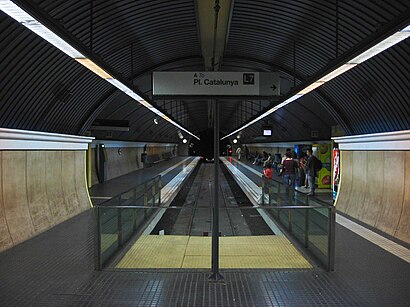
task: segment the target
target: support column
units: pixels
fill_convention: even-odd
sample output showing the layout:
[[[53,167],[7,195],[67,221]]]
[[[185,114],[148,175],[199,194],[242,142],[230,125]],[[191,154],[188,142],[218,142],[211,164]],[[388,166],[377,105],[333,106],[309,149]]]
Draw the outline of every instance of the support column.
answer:
[[[223,276],[219,272],[219,110],[218,101],[215,99],[213,102],[214,126],[214,192],[212,228],[212,273],[209,279],[215,281],[222,280]]]

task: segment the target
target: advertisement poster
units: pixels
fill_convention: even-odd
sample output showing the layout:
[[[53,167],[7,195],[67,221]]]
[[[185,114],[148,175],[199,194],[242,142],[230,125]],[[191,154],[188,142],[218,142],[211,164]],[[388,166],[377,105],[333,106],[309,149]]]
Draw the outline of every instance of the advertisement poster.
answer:
[[[333,152],[333,189],[332,187],[333,195],[333,200],[336,200],[338,190],[340,179],[340,150],[334,147]]]
[[[331,144],[319,144],[318,147],[317,158],[321,160],[322,164],[322,169],[319,171],[318,176],[318,188],[331,188]]]

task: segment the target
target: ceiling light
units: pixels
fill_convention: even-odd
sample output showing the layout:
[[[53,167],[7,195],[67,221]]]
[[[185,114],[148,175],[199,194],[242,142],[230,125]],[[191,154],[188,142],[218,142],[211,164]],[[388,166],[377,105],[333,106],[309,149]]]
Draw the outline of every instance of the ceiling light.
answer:
[[[112,79],[112,76],[110,75],[106,72],[100,67],[89,59],[87,58],[80,58],[75,60],[77,61],[84,66],[99,76],[104,79]]]
[[[118,80],[113,78],[110,78],[105,80],[107,81],[116,87],[123,92],[128,94],[129,93],[133,93],[131,89],[130,89],[125,85]]]
[[[235,144],[239,141],[236,139],[237,138],[233,139],[233,143]]]
[[[407,25],[406,27],[384,39],[384,40],[369,48],[354,58],[339,66],[334,69],[329,73],[322,77],[318,80],[308,85],[297,93],[276,106],[275,106],[262,114],[255,119],[244,125],[238,129],[221,138],[221,140],[230,136],[246,128],[279,109],[283,107],[291,102],[295,101],[304,95],[319,87],[325,83],[351,69],[357,65],[367,60],[381,52],[387,49],[410,36],[410,25]]]
[[[315,82],[306,87],[297,93],[300,94],[304,95],[306,94],[320,86],[324,84],[324,82],[320,82],[319,81]]]
[[[356,66],[358,64],[348,63],[339,67],[328,74],[321,78],[318,82],[327,82],[345,72]]]
[[[73,58],[82,58],[85,56],[69,44],[34,18],[10,0],[0,0],[0,9],[5,13],[27,28],[34,32],[41,37],[69,56]]]
[[[410,26],[407,26],[407,27],[400,31],[395,33],[379,43],[365,51],[356,57],[349,61],[347,62],[349,63],[360,64],[374,56],[396,44],[410,36],[409,28]]]
[[[297,94],[296,94],[285,100],[286,105],[287,104],[294,101],[295,100],[296,100],[303,96],[304,95],[299,93]]]
[[[158,125],[158,119],[155,117],[153,120],[154,124]]]
[[[182,141],[184,144],[187,143],[187,139],[183,139]]]
[[[113,85],[138,102],[142,105],[163,118],[173,125],[186,132],[199,140],[197,136],[181,126],[157,109],[136,93],[126,85],[114,78],[90,59],[88,58],[62,38],[49,29],[36,19],[10,0],[0,0],[0,9],[9,16],[47,41],[64,53],[73,58],[90,70]]]

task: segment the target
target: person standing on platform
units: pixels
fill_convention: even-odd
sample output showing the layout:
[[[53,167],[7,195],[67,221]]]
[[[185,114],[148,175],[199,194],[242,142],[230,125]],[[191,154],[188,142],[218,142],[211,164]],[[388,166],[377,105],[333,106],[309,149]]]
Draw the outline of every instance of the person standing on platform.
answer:
[[[267,158],[265,159],[267,160],[263,160],[261,161],[262,163],[264,168],[267,167],[267,164],[272,164],[273,160],[272,162],[272,157],[271,153],[269,153]]]
[[[247,146],[245,144],[244,147],[245,159],[248,160],[250,159],[249,154],[249,150]]]
[[[298,163],[293,159],[292,158],[292,153],[288,150],[285,155],[285,159],[283,162],[283,177],[287,194],[289,193],[289,188],[293,188],[291,189],[293,190],[295,186],[295,182],[296,174],[298,167]]]
[[[237,150],[236,151],[238,158],[238,160],[241,160],[241,153],[242,151],[241,146],[238,146]]]
[[[306,166],[307,160],[305,155],[303,153],[299,161],[299,184],[298,182],[299,187],[303,187],[307,188],[308,186],[307,178],[306,173]]]
[[[266,166],[266,167],[263,172],[263,174],[266,179],[270,179],[271,181],[272,177],[272,168],[271,168],[272,166],[269,162]]]
[[[315,179],[317,176],[317,168],[316,166],[317,162],[317,158],[313,155],[312,150],[313,149],[307,149],[307,154],[306,173],[308,178],[308,182],[310,189],[310,193],[307,195],[311,196],[315,196]]]

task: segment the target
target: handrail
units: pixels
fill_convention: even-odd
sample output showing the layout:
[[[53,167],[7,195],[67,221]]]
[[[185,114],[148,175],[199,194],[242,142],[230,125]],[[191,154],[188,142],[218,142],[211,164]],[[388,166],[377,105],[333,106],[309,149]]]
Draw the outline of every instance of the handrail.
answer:
[[[267,206],[255,206],[227,207],[223,209],[229,210],[258,209],[295,209],[293,210],[302,209],[325,208],[322,206],[271,206],[265,205]],[[104,206],[104,208],[111,209],[147,209],[147,206],[124,206],[118,205],[120,206]],[[155,208],[174,209],[190,209],[192,208],[177,206],[155,206]],[[209,206],[197,206],[194,208],[203,209],[209,209]]]
[[[264,177],[263,176],[262,183],[262,192],[267,182],[272,182],[272,181],[280,185],[280,186],[285,188],[287,186],[281,181],[279,181],[273,178],[272,179],[268,179]],[[327,203],[322,200],[315,198],[313,198],[313,201],[324,207],[332,207],[334,206]],[[303,192],[301,192],[295,189],[293,189],[292,192],[296,194],[300,195],[307,198],[308,199],[312,199],[312,197],[307,194]]]

